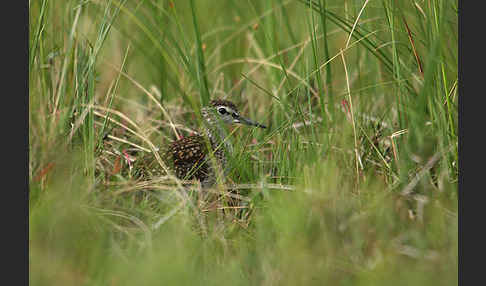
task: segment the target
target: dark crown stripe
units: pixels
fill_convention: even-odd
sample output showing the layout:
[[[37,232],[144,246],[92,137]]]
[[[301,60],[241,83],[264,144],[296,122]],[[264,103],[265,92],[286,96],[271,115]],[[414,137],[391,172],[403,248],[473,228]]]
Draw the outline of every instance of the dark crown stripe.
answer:
[[[219,99],[215,99],[210,101],[210,105],[214,107],[219,106],[225,106],[229,107],[235,111],[238,112],[237,107],[232,102],[225,100]]]

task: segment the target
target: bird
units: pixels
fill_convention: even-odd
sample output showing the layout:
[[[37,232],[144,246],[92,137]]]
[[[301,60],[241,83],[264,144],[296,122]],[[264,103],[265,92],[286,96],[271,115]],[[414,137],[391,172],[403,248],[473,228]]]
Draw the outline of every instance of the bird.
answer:
[[[221,168],[225,177],[229,170],[227,156],[233,152],[233,148],[227,136],[225,125],[241,124],[261,128],[267,128],[266,126],[245,117],[240,114],[236,105],[232,101],[221,99],[212,99],[209,104],[201,109],[203,131],[201,133],[188,136],[174,141],[170,143],[164,156],[169,165],[173,170],[177,178],[183,180],[198,180],[201,184],[202,189],[210,188],[215,184],[217,176],[216,169]]]

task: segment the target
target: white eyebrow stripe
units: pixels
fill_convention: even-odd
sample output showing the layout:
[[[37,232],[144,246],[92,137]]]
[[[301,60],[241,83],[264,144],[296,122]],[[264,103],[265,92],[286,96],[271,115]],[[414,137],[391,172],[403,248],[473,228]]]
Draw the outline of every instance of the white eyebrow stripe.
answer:
[[[224,108],[227,112],[237,114],[238,116],[238,113],[231,108],[227,106],[221,105],[219,106],[218,107],[218,111],[220,108]]]

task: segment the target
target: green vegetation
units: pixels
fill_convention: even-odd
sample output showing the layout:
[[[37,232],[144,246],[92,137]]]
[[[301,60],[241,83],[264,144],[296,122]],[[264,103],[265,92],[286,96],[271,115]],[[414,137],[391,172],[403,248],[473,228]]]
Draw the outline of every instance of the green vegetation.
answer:
[[[458,16],[457,1],[328,0],[212,1],[41,0],[30,1],[29,84],[29,183],[29,280],[34,285],[458,285],[458,139],[457,116]],[[230,99],[240,107],[241,113],[266,125],[267,129],[237,127],[230,136],[235,148],[227,183],[237,189],[240,197],[239,207],[231,206],[227,189],[220,183],[214,190],[223,195],[218,204],[201,198],[199,185],[184,185],[165,169],[163,148],[178,136],[186,136],[199,128],[199,108],[216,97]]]

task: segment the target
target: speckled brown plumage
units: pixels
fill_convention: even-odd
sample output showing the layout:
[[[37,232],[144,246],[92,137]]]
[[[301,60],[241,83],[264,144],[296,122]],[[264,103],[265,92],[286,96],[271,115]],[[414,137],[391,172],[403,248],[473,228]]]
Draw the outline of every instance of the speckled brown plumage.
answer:
[[[177,177],[180,179],[190,180],[195,179],[199,180],[203,185],[210,184],[212,181],[214,176],[213,172],[214,169],[211,164],[210,158],[206,156],[209,152],[204,137],[199,135],[192,135],[178,140],[171,143],[167,151],[166,156]],[[211,142],[215,157],[221,165],[225,165],[224,154],[222,148],[218,148]]]

